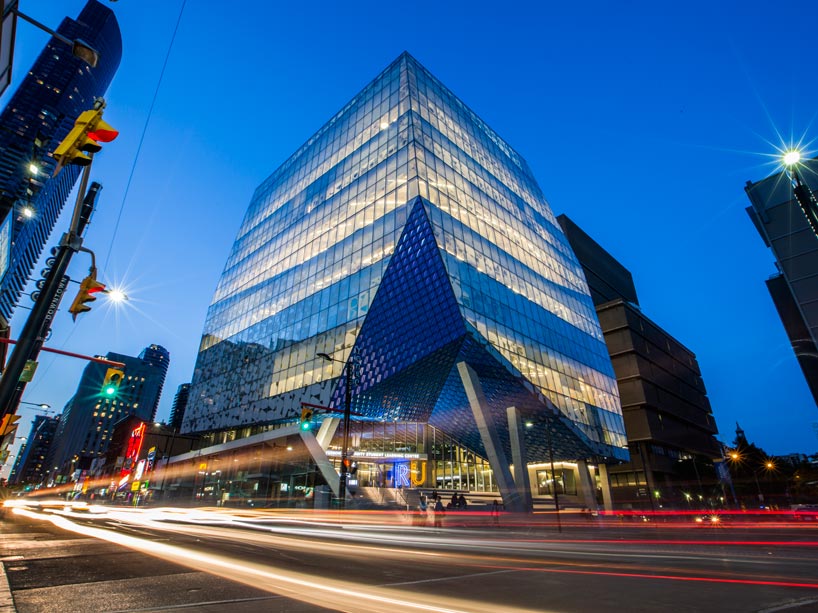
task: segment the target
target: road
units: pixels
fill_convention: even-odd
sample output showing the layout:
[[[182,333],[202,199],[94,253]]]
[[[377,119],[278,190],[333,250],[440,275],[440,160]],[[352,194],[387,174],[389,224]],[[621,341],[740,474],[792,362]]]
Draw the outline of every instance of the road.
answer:
[[[7,511],[0,550],[14,602],[19,612],[104,611],[349,611],[354,613],[408,611],[495,613],[552,612],[736,612],[818,611],[818,527],[781,524],[750,524],[712,528],[691,524],[635,525],[570,523],[559,533],[553,525],[505,521],[496,527],[488,517],[459,522],[447,517],[444,527],[414,525],[400,514],[162,509],[95,508],[29,508]]]

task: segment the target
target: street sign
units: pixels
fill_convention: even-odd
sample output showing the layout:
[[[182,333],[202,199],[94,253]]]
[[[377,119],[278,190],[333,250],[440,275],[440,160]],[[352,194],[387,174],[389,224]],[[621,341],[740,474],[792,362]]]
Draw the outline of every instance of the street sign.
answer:
[[[27,360],[20,376],[19,381],[27,383],[32,381],[38,365],[37,361],[31,360]]]
[[[2,24],[0,24],[0,97],[5,92],[11,81],[16,25],[16,14],[11,10],[16,8],[17,0],[4,0],[2,4]]]
[[[13,215],[8,215],[6,219],[0,227],[0,280],[2,280],[8,269],[10,261],[12,219]]]

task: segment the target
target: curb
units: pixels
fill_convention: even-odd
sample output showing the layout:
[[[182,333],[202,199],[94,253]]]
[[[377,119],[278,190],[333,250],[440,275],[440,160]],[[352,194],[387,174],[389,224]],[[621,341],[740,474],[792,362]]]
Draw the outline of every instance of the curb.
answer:
[[[15,613],[17,612],[9,586],[6,574],[4,562],[0,562],[0,613]]]

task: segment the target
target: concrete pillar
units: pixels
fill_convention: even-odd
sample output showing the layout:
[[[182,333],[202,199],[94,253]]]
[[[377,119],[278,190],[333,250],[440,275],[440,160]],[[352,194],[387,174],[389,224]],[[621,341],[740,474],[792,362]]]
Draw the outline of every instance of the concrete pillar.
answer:
[[[517,495],[521,501],[527,512],[531,512],[533,508],[531,489],[527,464],[526,463],[526,451],[524,441],[524,432],[519,413],[516,407],[507,407],[507,414],[514,471],[513,476]]]
[[[508,459],[505,457],[496,428],[490,413],[490,409],[475,371],[464,362],[459,362],[457,366],[465,390],[483,443],[493,472],[494,480],[498,487],[506,509],[518,512],[526,512],[527,510],[517,494],[516,488],[510,471]]]
[[[600,478],[600,484],[602,488],[603,502],[604,509],[607,511],[612,511],[613,509],[612,499],[609,476],[608,473],[607,465],[599,463],[597,468]]]
[[[300,429],[299,434],[302,440],[320,472],[336,497],[339,495],[340,483],[340,479],[339,475],[328,458],[324,450],[319,443],[315,435],[310,431],[301,431]],[[345,496],[349,497],[348,489]]]
[[[592,480],[586,460],[579,460],[577,461],[579,481],[584,506],[591,510],[597,510],[598,506],[595,493],[595,486]]]
[[[651,511],[655,511],[654,494],[656,487],[651,467],[647,460],[647,442],[642,441],[636,443],[640,453],[641,464],[645,475],[648,499],[649,504]]]
[[[323,450],[327,450],[341,422],[340,418],[332,417],[334,418],[327,418],[323,420],[315,437],[318,443]]]

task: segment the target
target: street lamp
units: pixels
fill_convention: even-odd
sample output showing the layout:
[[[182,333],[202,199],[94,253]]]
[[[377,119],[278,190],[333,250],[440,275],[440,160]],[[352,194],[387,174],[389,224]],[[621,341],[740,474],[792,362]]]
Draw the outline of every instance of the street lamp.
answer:
[[[343,428],[343,437],[341,459],[341,466],[339,478],[339,495],[341,508],[345,508],[345,501],[347,485],[348,469],[348,454],[349,436],[351,413],[351,389],[355,356],[351,354],[345,364],[345,373],[346,377],[344,409]],[[338,360],[326,353],[317,353],[316,356],[329,362],[343,362],[342,360]]]
[[[128,297],[123,290],[117,288],[113,288],[105,292],[110,300],[115,303],[122,303],[128,301]]]
[[[10,9],[12,13],[49,34],[58,40],[70,46],[72,50],[72,55],[84,61],[92,67],[97,67],[100,55],[99,52],[84,41],[80,39],[71,40],[25,14],[21,12],[15,6]]]
[[[19,404],[25,404],[35,406],[39,408],[39,409],[46,410],[51,408],[51,405],[44,403],[34,403],[26,401],[20,401]]]
[[[783,154],[782,161],[789,175],[793,189],[793,193],[813,232],[818,236],[818,202],[811,190],[802,180],[799,171],[802,156],[800,151],[796,149],[790,149]]]

